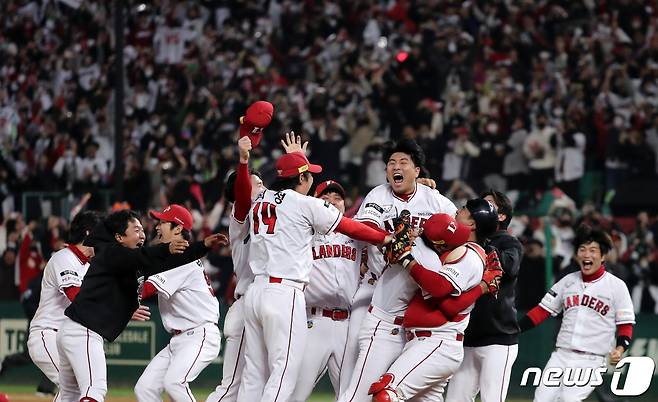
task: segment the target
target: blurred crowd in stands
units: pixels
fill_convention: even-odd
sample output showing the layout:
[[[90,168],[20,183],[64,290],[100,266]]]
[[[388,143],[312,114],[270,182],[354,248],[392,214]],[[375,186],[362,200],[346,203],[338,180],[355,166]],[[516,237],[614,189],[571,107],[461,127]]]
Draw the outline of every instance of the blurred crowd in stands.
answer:
[[[251,101],[266,99],[275,105],[275,117],[260,146],[253,151],[252,164],[268,179],[274,176],[273,163],[281,152],[278,140],[290,129],[310,140],[310,160],[325,167],[319,179],[336,178],[347,187],[353,207],[369,189],[385,181],[381,144],[402,137],[414,138],[427,151],[426,173],[437,180],[440,190],[459,203],[487,187],[507,192],[516,203],[518,214],[511,229],[526,243],[520,303],[531,307],[545,291],[545,271],[560,276],[571,268],[573,224],[583,220],[606,227],[616,239],[608,267],[629,283],[638,310],[658,312],[657,209],[639,212],[658,186],[658,7],[655,1],[631,0],[524,1],[520,0],[306,0],[125,1],[125,126],[122,133],[114,133],[114,38],[111,2],[95,0],[8,0],[0,2],[0,237],[2,297],[17,298],[27,285],[20,277],[20,288],[11,291],[15,261],[36,271],[63,242],[69,216],[38,205],[40,219],[31,220],[26,192],[62,191],[70,205],[102,209],[118,200],[141,212],[172,202],[194,208],[198,234],[225,228],[228,209],[222,195],[223,179],[237,161],[236,145],[239,118]],[[114,137],[124,136],[124,198],[113,200]],[[224,250],[211,256],[219,288],[225,289],[230,279],[230,252]],[[623,196],[639,201],[622,217],[611,215],[610,203]]]

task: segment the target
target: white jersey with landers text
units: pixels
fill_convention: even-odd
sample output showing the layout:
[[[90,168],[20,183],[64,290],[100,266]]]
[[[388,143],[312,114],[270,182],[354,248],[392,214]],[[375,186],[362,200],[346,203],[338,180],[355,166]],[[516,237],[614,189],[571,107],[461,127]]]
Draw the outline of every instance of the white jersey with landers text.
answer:
[[[313,237],[312,250],[313,260],[309,283],[304,293],[307,306],[312,307],[340,308],[347,309],[351,307],[351,303],[358,286],[360,275],[360,267],[364,243],[353,239],[341,233],[332,232],[326,235],[318,234]]]
[[[229,236],[234,272],[236,275],[236,287],[234,293],[235,298],[244,295],[248,287],[253,281],[254,276],[249,266],[249,243],[250,241],[249,222],[248,218],[243,222],[238,221],[235,217],[235,209],[232,210],[229,226]]]
[[[147,281],[153,285],[158,291],[158,304],[164,328],[169,332],[192,329],[207,323],[219,323],[219,304],[217,299],[206,275],[201,260],[195,261],[148,277]]]
[[[555,347],[566,348],[599,355],[606,355],[611,351],[614,345],[617,324],[635,323],[634,309],[630,295],[626,285],[623,281],[607,271],[599,278],[589,282],[583,282],[582,274],[579,270],[566,276],[552,286],[540,302],[540,306],[555,316],[563,311],[563,318]]]
[[[249,214],[251,238],[249,254],[250,266],[254,275],[267,275],[273,277],[308,283],[312,262],[311,241],[315,234],[326,234],[334,230],[340,222],[342,215],[333,205],[320,199],[307,196],[290,189],[277,192],[268,189],[260,194],[252,204],[252,209]]]
[[[435,213],[444,213],[454,216],[457,210],[455,205],[438,191],[424,185],[417,184],[414,192],[406,200],[396,195],[390,185],[386,183],[376,187],[367,194],[354,219],[363,222],[369,222],[385,230],[393,231],[393,220],[404,210],[408,210],[411,215],[411,226],[415,228],[419,227]],[[368,250],[368,268],[378,276],[381,275],[386,264],[381,253],[377,251],[377,247],[371,246]]]
[[[87,261],[83,262],[67,247],[53,254],[45,267],[43,275],[39,306],[33,319],[30,324],[30,329],[58,329],[65,318],[64,311],[71,303],[64,291],[67,287],[80,287],[89,266]]]
[[[400,316],[404,314],[412,298],[418,290],[418,285],[405,269],[400,264],[393,264],[385,267],[376,287],[373,295],[371,304],[376,307],[391,314]],[[442,266],[440,258],[438,254],[427,246],[421,239],[416,239],[413,244],[411,253],[416,261],[428,270],[439,272]]]

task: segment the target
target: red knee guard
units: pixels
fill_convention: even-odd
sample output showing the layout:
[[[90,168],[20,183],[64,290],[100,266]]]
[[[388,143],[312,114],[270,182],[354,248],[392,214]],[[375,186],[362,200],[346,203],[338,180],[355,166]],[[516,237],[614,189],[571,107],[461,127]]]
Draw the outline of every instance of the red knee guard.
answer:
[[[369,395],[373,395],[372,402],[395,402],[399,401],[399,399],[396,392],[390,385],[395,379],[394,375],[390,373],[386,373],[376,382],[371,385],[368,392]]]
[[[99,402],[97,401],[93,398],[87,396],[82,398],[81,398],[79,402]]]

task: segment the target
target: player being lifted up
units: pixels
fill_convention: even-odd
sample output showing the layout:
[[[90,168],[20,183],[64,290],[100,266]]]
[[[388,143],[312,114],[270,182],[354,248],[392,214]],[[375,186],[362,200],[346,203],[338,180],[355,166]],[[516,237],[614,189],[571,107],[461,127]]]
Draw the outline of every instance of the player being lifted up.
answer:
[[[139,402],[155,402],[162,401],[161,395],[164,390],[174,401],[190,400],[196,401],[188,385],[219,355],[221,340],[221,336],[217,325],[219,318],[219,304],[207,277],[201,259],[197,260],[164,272],[152,275],[145,280],[141,294],[141,301],[157,294],[163,326],[172,336],[169,343],[149,363],[135,385],[135,394]],[[191,240],[193,220],[192,214],[185,208],[175,203],[166,207],[162,212],[150,211],[150,216],[159,221],[156,226],[157,236],[156,242],[168,243],[176,239]]]
[[[245,327],[246,349],[244,374],[238,397],[242,401],[263,401],[290,400],[298,375],[306,339],[306,308],[303,291],[308,282],[312,259],[311,242],[314,233],[326,234],[334,230],[354,238],[376,244],[383,244],[392,240],[384,231],[376,230],[345,217],[330,203],[306,195],[313,183],[313,174],[322,171],[320,166],[311,164],[302,152],[293,152],[280,157],[276,163],[277,177],[270,190],[265,190],[255,200],[249,215],[250,227],[250,266],[256,278],[245,294]]]
[[[417,290],[417,286],[409,277],[402,267],[398,265],[388,267],[380,250],[368,247],[368,270],[355,296],[349,332],[349,339],[346,351],[341,382],[341,402],[369,400],[368,387],[382,375],[404,348],[404,332],[401,326],[404,314],[410,300]],[[424,164],[423,150],[414,141],[404,139],[387,150],[384,155],[388,183],[379,186],[370,191],[363,201],[355,219],[371,226],[392,231],[394,219],[404,210],[410,213],[410,223],[413,228],[418,228],[435,213],[454,215],[457,209],[453,203],[437,191],[427,186],[417,184],[416,181]],[[435,262],[428,265],[441,264],[437,255],[426,254]],[[374,276],[379,278],[374,286],[367,281]],[[357,352],[358,358],[355,363],[354,356]]]
[[[552,286],[540,303],[519,321],[522,332],[532,328],[551,316],[563,313],[563,318],[557,338],[556,349],[552,354],[545,368],[587,368],[594,369],[605,366],[606,354],[611,365],[615,365],[630,344],[632,336],[632,327],[635,322],[634,308],[626,284],[620,279],[605,270],[605,257],[612,246],[611,238],[600,229],[596,229],[583,224],[578,228],[574,242],[576,258],[581,271],[569,274]],[[542,384],[535,391],[534,400],[538,402],[562,400],[581,401],[587,398],[594,388],[592,385],[547,387]],[[617,338],[615,346],[615,331]]]

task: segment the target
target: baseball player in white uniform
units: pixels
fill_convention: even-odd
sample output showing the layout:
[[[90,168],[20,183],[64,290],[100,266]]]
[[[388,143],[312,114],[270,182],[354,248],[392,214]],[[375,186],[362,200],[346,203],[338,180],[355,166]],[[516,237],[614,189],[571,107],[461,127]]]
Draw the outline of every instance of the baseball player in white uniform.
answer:
[[[369,388],[375,402],[385,402],[411,400],[434,401],[441,400],[445,385],[461,363],[463,356],[463,334],[468,324],[469,314],[475,302],[474,297],[452,318],[448,320],[435,301],[447,298],[456,298],[474,289],[477,297],[482,294],[481,283],[484,276],[485,284],[492,278],[485,277],[486,252],[480,245],[492,231],[486,227],[495,229],[497,221],[497,211],[484,199],[471,200],[459,212],[456,219],[446,214],[435,214],[424,224],[422,236],[417,240],[410,253],[406,252],[401,257],[393,256],[392,260],[405,268],[421,288],[414,296],[405,314],[403,324],[408,342],[401,354],[382,377]],[[440,262],[429,265],[417,258],[417,253],[422,250],[431,253],[443,252]],[[490,271],[495,276],[500,277],[502,270]],[[466,223],[475,225],[473,231]]]
[[[603,231],[582,225],[577,231],[574,243],[577,261],[581,271],[569,274],[553,285],[537,307],[532,309],[519,323],[522,331],[530,329],[549,317],[564,313],[556,344],[556,348],[546,365],[545,369],[552,367],[594,369],[605,366],[607,355],[611,365],[615,365],[630,344],[635,317],[632,301],[626,285],[623,281],[605,270],[605,256],[612,246],[609,236]],[[535,391],[534,401],[581,401],[587,398],[594,388],[590,385],[548,387],[542,384]],[[618,335],[615,347],[615,331]]]
[[[401,326],[405,310],[418,287],[400,265],[387,266],[381,252],[375,248],[369,247],[368,252],[368,270],[356,295],[353,306],[366,306],[361,314],[353,312],[350,328],[350,336],[343,368],[349,367],[349,351],[354,351],[353,336],[358,330],[358,345],[359,353],[350,378],[341,383],[340,402],[369,401],[368,387],[379,378],[401,352],[405,343],[404,332]],[[423,185],[418,185],[416,181],[424,161],[424,156],[419,146],[414,141],[402,140],[385,154],[388,183],[374,188],[365,198],[354,219],[392,232],[394,219],[404,210],[410,212],[410,223],[413,228],[418,228],[431,216],[436,213],[446,213],[453,216],[457,210],[452,202],[435,190]],[[379,277],[374,288],[371,304],[367,305],[363,301],[368,299],[371,286],[367,283],[372,274]],[[427,264],[432,267],[439,263],[438,256],[427,253],[428,258],[434,259]],[[358,317],[362,314],[366,316],[360,324]]]
[[[392,237],[345,217],[331,204],[322,200],[306,196],[313,182],[312,173],[321,172],[321,166],[310,164],[302,152],[293,152],[281,156],[276,164],[278,176],[270,190],[266,190],[255,199],[249,216],[250,224],[250,267],[256,278],[244,296],[246,352],[243,379],[238,396],[239,401],[264,401],[289,400],[295,387],[301,363],[306,340],[306,307],[303,292],[309,280],[312,262],[311,241],[315,233],[326,234],[335,230],[356,239],[382,244],[391,241]]]
[[[205,272],[201,259],[151,276],[146,279],[141,295],[142,300],[157,294],[160,313],[165,330],[172,334],[169,344],[158,353],[147,366],[135,385],[134,390],[138,401],[143,402],[162,401],[161,395],[164,390],[174,401],[195,400],[189,385],[219,354],[221,343],[221,336],[217,325],[219,318],[219,304]],[[191,213],[185,208],[173,203],[161,212],[150,211],[150,215],[159,221],[156,227],[159,242],[169,242],[177,238],[190,240],[193,221]]]
[[[224,335],[226,339],[223,363],[223,374],[221,382],[207,398],[207,402],[231,402],[237,400],[238,391],[240,387],[244,365],[245,338],[244,325],[243,297],[248,287],[253,281],[254,276],[249,266],[249,244],[250,238],[248,214],[252,204],[252,200],[265,189],[258,173],[250,172],[248,166],[249,152],[252,148],[252,143],[249,138],[245,136],[238,141],[240,159],[238,169],[227,179],[225,197],[229,202],[233,202],[233,206],[229,226],[229,235],[234,271],[237,283],[234,293],[235,301],[227,311],[224,323]]]
[[[56,334],[65,317],[64,312],[78,292],[89,265],[89,260],[93,255],[93,248],[84,246],[83,241],[91,230],[100,220],[96,213],[86,211],[77,214],[71,223],[69,234],[69,245],[65,248],[54,253],[48,262],[44,270],[39,305],[34,317],[30,324],[29,335],[27,344],[30,357],[37,367],[55,384],[59,386],[59,355],[56,342]],[[56,402],[60,400],[59,394],[55,398]]]
[[[309,283],[304,293],[307,307],[307,340],[298,380],[291,401],[307,401],[315,385],[327,369],[337,398],[340,393],[339,379],[347,340],[351,303],[359,283],[362,250],[365,243],[354,240],[343,234],[332,232],[325,235],[317,233],[313,238],[312,248],[313,262]],[[332,204],[343,214],[345,210],[345,191],[340,184],[332,180],[322,181],[316,188],[315,196]]]

